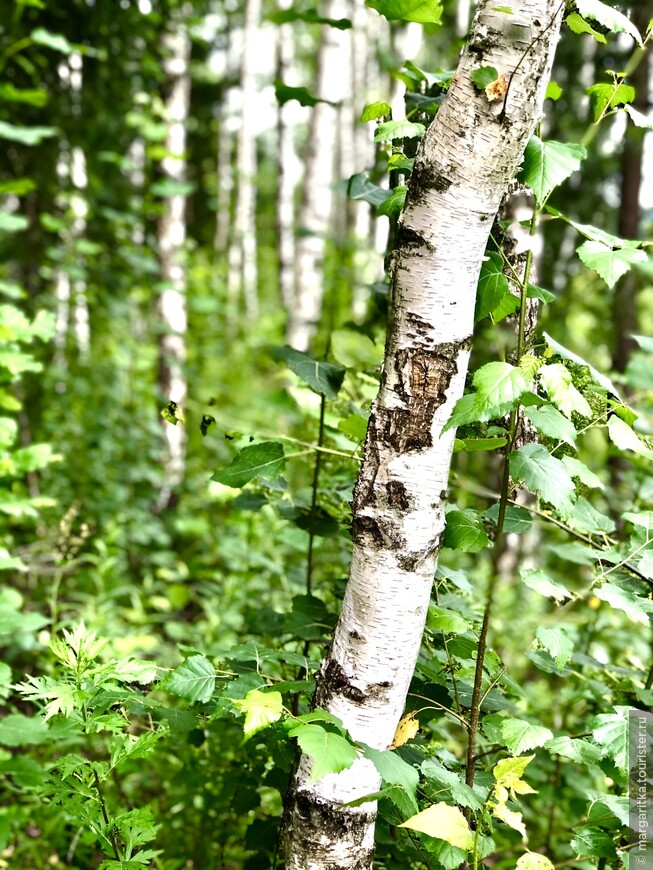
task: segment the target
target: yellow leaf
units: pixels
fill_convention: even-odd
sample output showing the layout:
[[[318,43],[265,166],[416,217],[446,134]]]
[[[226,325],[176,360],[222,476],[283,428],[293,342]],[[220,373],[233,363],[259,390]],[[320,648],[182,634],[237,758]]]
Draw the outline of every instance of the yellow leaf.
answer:
[[[390,749],[395,749],[403,745],[413,738],[417,733],[419,729],[419,722],[414,718],[416,714],[412,712],[402,718],[398,724]]]
[[[497,784],[503,786],[508,789],[518,790],[518,783],[520,788],[527,784],[522,782],[521,777],[529,763],[536,757],[533,753],[532,755],[506,758],[498,762],[493,769],[493,773],[496,780]]]
[[[282,697],[279,692],[263,692],[255,689],[250,691],[241,699],[233,700],[232,704],[241,712],[245,712],[244,735],[248,737],[281,718],[283,714],[283,706]]]
[[[518,859],[516,866],[516,870],[555,870],[553,863],[545,856],[537,853],[527,852]]]
[[[504,76],[500,75],[498,79],[486,86],[485,93],[487,98],[490,102],[504,98],[507,92],[507,84]]]
[[[418,831],[445,841],[458,848],[468,850],[473,847],[473,835],[460,809],[440,802],[410,818],[399,826]]]
[[[512,811],[503,803],[501,803],[493,807],[492,812],[494,816],[501,820],[520,833],[524,839],[527,839],[526,832],[521,813]]]

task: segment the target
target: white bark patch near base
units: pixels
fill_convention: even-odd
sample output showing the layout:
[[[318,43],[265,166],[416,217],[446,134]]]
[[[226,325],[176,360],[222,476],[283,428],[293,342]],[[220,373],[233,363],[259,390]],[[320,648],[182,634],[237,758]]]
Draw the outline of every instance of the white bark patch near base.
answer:
[[[394,255],[393,320],[387,341],[381,387],[371,415],[363,463],[354,496],[352,532],[354,544],[349,581],[330,652],[320,668],[315,703],[340,717],[353,739],[382,750],[389,747],[402,712],[420,646],[444,522],[444,510],[454,434],[441,432],[464,388],[472,335],[477,282],[488,236],[504,191],[516,172],[526,144],[540,114],[563,10],[559,0],[512,0],[512,16],[488,0],[481,4],[452,86],[418,152]],[[371,839],[375,813],[372,803],[353,808],[341,805],[378,789],[380,779],[374,767],[360,759],[350,770],[310,783],[310,764],[301,759],[286,805],[286,867],[290,870],[343,870],[372,867]],[[492,102],[471,82],[470,72],[483,66],[494,66],[510,85],[505,101]],[[319,841],[319,853],[311,845]]]

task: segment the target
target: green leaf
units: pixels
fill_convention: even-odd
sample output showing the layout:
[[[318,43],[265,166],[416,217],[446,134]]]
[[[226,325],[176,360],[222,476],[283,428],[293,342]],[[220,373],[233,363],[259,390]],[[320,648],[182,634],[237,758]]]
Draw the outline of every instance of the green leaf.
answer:
[[[246,694],[244,698],[233,700],[233,706],[241,712],[245,713],[244,733],[247,738],[264,729],[281,718],[284,712],[282,695],[277,691],[265,692],[254,689]]]
[[[47,103],[48,95],[46,90],[41,88],[37,89],[19,89],[8,83],[2,83],[0,86],[0,99],[9,102],[15,102],[42,107]]]
[[[524,720],[508,718],[503,720],[501,730],[503,741],[513,755],[519,755],[528,750],[542,746],[554,736],[549,729],[542,726],[533,725]]]
[[[473,422],[479,421],[483,412],[481,405],[478,401],[478,397],[476,393],[470,393],[463,396],[456,402],[450,418],[443,428],[443,433],[451,429]]]
[[[0,232],[11,233],[26,230],[29,226],[29,220],[22,215],[16,215],[0,212]]]
[[[538,203],[543,203],[552,191],[578,169],[588,153],[582,145],[549,141],[545,142],[536,136],[532,136],[525,150],[523,165],[518,178],[530,188],[535,196]]]
[[[522,572],[522,582],[527,586],[543,596],[553,598],[558,604],[566,598],[570,598],[571,594],[565,587],[550,579],[543,572],[536,570],[530,569]]]
[[[509,294],[509,282],[503,271],[503,261],[500,254],[496,252],[488,253],[488,259],[483,262],[479,278],[475,320],[478,321],[489,315],[496,310],[506,294]]]
[[[638,44],[642,45],[642,39],[637,29],[625,15],[616,9],[598,0],[576,0],[575,5],[578,12],[584,19],[588,19],[596,21],[602,26],[614,33],[624,32],[633,37]]]
[[[604,485],[598,476],[591,471],[584,463],[572,457],[565,456],[562,459],[563,464],[571,476],[578,479],[583,484],[591,488],[595,488],[604,489]]]
[[[562,669],[570,659],[573,651],[574,645],[573,641],[569,638],[564,629],[560,627],[548,628],[540,626],[536,629],[536,638],[541,645],[552,657],[555,661],[557,668]]]
[[[477,391],[477,402],[483,410],[482,415],[477,419],[486,420],[501,416],[514,408],[522,395],[529,387],[522,370],[504,362],[491,362],[478,369],[473,375],[473,383]]]
[[[591,766],[597,766],[601,758],[601,750],[594,744],[582,739],[565,736],[560,736],[552,739],[545,744],[545,748],[551,753],[558,754],[575,762]]]
[[[424,777],[441,785],[450,791],[453,801],[457,804],[477,811],[482,809],[483,803],[476,791],[464,783],[460,775],[447,769],[438,761],[432,758],[428,758],[421,764],[421,771]]]
[[[269,20],[276,24],[290,23],[299,20],[311,24],[324,24],[340,30],[346,30],[352,27],[351,21],[347,18],[337,19],[328,18],[319,16],[315,9],[310,9],[302,11],[293,8],[291,9],[278,9],[268,16]]]
[[[616,85],[612,84],[598,83],[587,88],[586,92],[590,98],[590,102],[593,110],[594,122],[596,123],[606,111],[621,105],[631,103],[635,97],[635,89],[631,86],[623,84]]]
[[[575,496],[575,486],[572,479],[564,465],[561,461],[551,455],[541,444],[527,444],[510,454],[509,461],[511,474],[514,480],[522,482],[531,492],[540,494],[543,499],[553,505],[563,517],[568,517],[571,513]]]
[[[629,741],[628,737],[630,708],[625,706],[615,706],[615,713],[597,715],[592,722],[592,735],[597,744],[602,748],[603,755],[612,759],[620,770],[624,771],[628,770],[628,759]]]
[[[191,701],[205,703],[210,700],[215,689],[216,673],[212,663],[202,655],[195,655],[188,658],[165,678],[161,685],[165,689],[171,693]]]
[[[530,513],[526,509],[516,506],[506,506],[504,521],[504,529],[505,533],[523,534],[529,531],[532,526],[532,518]],[[482,516],[486,517],[496,524],[499,516],[499,504],[496,503],[483,512]]]
[[[160,413],[161,416],[164,420],[172,425],[177,425],[178,422],[184,423],[184,417],[177,403],[171,400],[163,407]]]
[[[545,304],[553,302],[556,300],[555,294],[545,289],[529,283],[527,290],[527,298],[533,299],[537,299]]]
[[[571,372],[562,364],[547,364],[539,370],[538,376],[551,401],[559,408],[566,417],[570,418],[574,411],[585,417],[592,418],[592,409],[586,400],[573,384]]]
[[[470,77],[473,83],[478,90],[484,90],[489,85],[496,81],[499,77],[498,71],[493,66],[483,66],[471,72]]]
[[[216,425],[216,421],[215,417],[211,415],[205,414],[202,418],[200,424],[200,429],[202,436],[206,436],[211,425]]]
[[[399,185],[393,189],[390,195],[377,209],[377,214],[392,217],[398,216],[404,207],[408,188],[404,185]]]
[[[619,796],[605,793],[589,789],[585,795],[593,804],[597,803],[606,807],[622,825],[626,826],[629,822],[629,814],[630,804],[628,796]],[[603,816],[605,812],[599,812],[599,816]],[[591,816],[591,808],[587,815]]]
[[[364,756],[373,762],[384,783],[400,787],[405,793],[403,803],[415,815],[419,809],[416,797],[416,791],[419,781],[419,773],[412,765],[402,759],[396,752],[389,750],[381,751],[367,746],[364,751]]]
[[[366,436],[368,424],[368,419],[358,414],[352,414],[338,422],[338,429],[355,441],[364,442]]]
[[[371,103],[365,106],[361,115],[360,122],[366,122],[373,121],[391,114],[391,107],[388,103],[381,101],[377,102]]]
[[[550,81],[547,86],[545,95],[545,99],[550,99],[556,101],[559,99],[563,92],[561,87],[554,81]]]
[[[616,525],[612,518],[596,510],[587,499],[583,497],[579,497],[574,506],[574,510],[570,522],[573,527],[580,531],[592,534],[610,534],[615,531]]]
[[[426,128],[423,124],[416,122],[412,122],[405,120],[390,121],[379,124],[374,136],[374,142],[392,141],[396,139],[415,138],[420,138],[424,135]]]
[[[307,106],[311,107],[321,103],[327,103],[331,105],[336,105],[326,100],[313,96],[305,87],[292,87],[284,84],[278,80],[274,82],[276,100],[282,105],[288,102],[295,100],[302,106]]]
[[[544,202],[552,191],[578,169],[587,155],[587,150],[581,145],[575,145],[569,142],[544,142],[537,136],[532,136],[524,153],[524,162],[518,177],[521,182],[529,186],[539,203]]]
[[[358,753],[349,741],[339,734],[335,734],[316,724],[307,724],[301,723],[289,729],[289,736],[297,739],[299,745],[303,752],[313,759],[309,781],[314,782],[331,773],[337,773],[350,767],[358,757]]]
[[[30,717],[17,713],[11,713],[3,717],[0,721],[0,745],[9,746],[25,746],[45,743],[50,739],[48,726],[41,717]]]
[[[458,848],[469,851],[473,846],[473,835],[463,814],[459,808],[450,806],[442,802],[433,805],[404,822],[398,826],[418,831],[445,841]]]
[[[75,51],[75,47],[62,35],[52,33],[43,28],[36,28],[31,33],[31,39],[37,44],[46,47],[63,54],[69,55]]]
[[[439,24],[442,16],[442,6],[440,0],[366,0],[366,5],[374,9],[389,20],[396,20],[411,21],[424,24]]]
[[[277,362],[283,362],[312,389],[317,393],[324,395],[328,398],[336,398],[342,384],[345,373],[345,367],[316,359],[309,354],[294,350],[288,346],[271,348],[271,355]]]
[[[531,420],[540,432],[550,438],[567,443],[573,447],[575,444],[577,433],[573,424],[563,414],[550,404],[546,404],[538,408],[530,407],[524,409],[524,415]]]
[[[507,444],[507,437],[494,437],[492,438],[479,438],[455,439],[454,448],[454,453],[465,452],[483,452],[490,451],[501,448]]]
[[[599,857],[616,858],[617,855],[615,845],[608,833],[600,828],[591,826],[585,826],[574,829],[575,835],[570,844],[575,853],[579,857]]]
[[[431,604],[428,611],[427,620],[427,627],[434,631],[441,631],[445,633],[462,634],[470,629],[470,623],[454,611]]]
[[[596,597],[608,603],[611,607],[623,611],[632,621],[647,626],[651,623],[649,614],[653,612],[653,601],[643,598],[612,583],[608,582],[595,590]]]
[[[626,422],[616,415],[611,415],[607,422],[607,428],[610,439],[620,450],[633,452],[644,456],[649,459],[653,459],[653,452],[631,427]]]
[[[363,200],[375,206],[379,206],[387,199],[391,196],[391,191],[369,181],[367,173],[362,172],[355,175],[350,178],[347,190],[347,194],[350,199],[359,200]]]
[[[565,22],[572,32],[577,34],[588,33],[599,43],[606,44],[607,42],[605,35],[597,31],[578,14],[574,12],[566,17]]]
[[[282,444],[278,442],[265,442],[244,447],[228,466],[216,472],[210,479],[233,488],[240,488],[256,477],[263,477],[270,480],[277,478],[283,471],[286,461]]]
[[[586,241],[577,249],[577,253],[582,262],[589,268],[595,271],[605,282],[611,288],[616,284],[620,277],[627,273],[635,264],[647,262],[648,256],[645,251],[637,248],[629,247],[614,249],[596,241]]]
[[[332,630],[336,621],[334,614],[330,613],[323,601],[313,595],[299,595],[292,598],[292,612],[287,614],[284,623],[284,631],[306,640],[316,640],[321,638]]]
[[[454,510],[449,511],[446,516],[446,525],[442,543],[444,547],[465,552],[478,552],[490,543],[477,511],[466,509],[464,511]]]
[[[45,139],[50,138],[58,134],[58,130],[54,127],[36,126],[24,127],[14,125],[4,121],[0,121],[0,139],[5,139],[29,146],[38,145]]]

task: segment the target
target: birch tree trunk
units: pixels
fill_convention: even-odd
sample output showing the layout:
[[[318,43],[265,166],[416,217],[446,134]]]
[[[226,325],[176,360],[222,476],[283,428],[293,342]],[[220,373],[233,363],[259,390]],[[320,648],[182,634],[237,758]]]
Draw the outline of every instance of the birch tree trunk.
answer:
[[[514,14],[503,13],[492,0],[480,2],[470,36],[448,94],[419,149],[400,226],[393,278],[393,319],[387,342],[380,390],[369,423],[364,459],[354,495],[352,533],[354,544],[348,585],[331,649],[320,667],[315,702],[341,719],[353,739],[382,750],[390,745],[400,718],[420,646],[444,524],[444,511],[454,432],[441,432],[463,390],[470,352],[477,282],[488,235],[505,189],[515,173],[529,137],[540,115],[563,10],[560,0],[522,0],[512,3]],[[285,824],[286,867],[290,870],[363,870],[372,866],[376,804],[370,801],[354,808],[342,805],[379,790],[379,775],[370,761],[361,757],[344,772],[310,782],[311,758],[302,755],[287,797]],[[493,100],[471,83],[470,72],[486,65],[496,68],[510,86],[506,98]]]
[[[277,202],[277,240],[279,285],[282,302],[286,310],[290,311],[294,303],[295,283],[295,208],[294,197],[295,183],[293,167],[296,158],[293,140],[292,117],[293,106],[287,102],[283,103],[279,102],[277,112],[277,143],[278,165]],[[292,66],[294,50],[293,39],[293,28],[288,24],[280,24],[277,30],[276,61],[276,79],[286,83],[288,72]],[[291,7],[291,0],[280,0],[278,7],[281,11]]]
[[[186,196],[181,191],[165,198],[159,225],[159,250],[161,277],[166,286],[158,297],[158,311],[163,329],[159,347],[159,385],[163,397],[181,408],[187,396],[187,385],[185,372],[187,319],[185,266],[182,261],[186,232]],[[167,135],[165,144],[167,155],[161,163],[165,178],[175,183],[183,183],[186,178],[186,130],[190,101],[190,40],[181,22],[175,32],[163,34],[164,48],[168,54],[164,64],[169,84],[169,94],[166,104]],[[185,431],[182,425],[164,422],[167,453],[165,461],[166,481],[156,505],[160,509],[168,506],[174,489],[182,480],[185,463]]]
[[[307,350],[318,324],[323,300],[323,275],[322,268],[327,234],[331,221],[333,197],[332,192],[338,131],[337,124],[338,111],[335,105],[345,99],[346,77],[342,75],[346,37],[336,28],[323,25],[318,61],[317,80],[315,90],[316,97],[329,102],[319,102],[312,110],[308,139],[302,201],[299,217],[302,232],[297,241],[296,275],[297,279],[294,304],[288,313],[286,336],[289,345],[301,351]],[[328,18],[339,19],[347,16],[347,8],[344,0],[328,0],[322,14]]]

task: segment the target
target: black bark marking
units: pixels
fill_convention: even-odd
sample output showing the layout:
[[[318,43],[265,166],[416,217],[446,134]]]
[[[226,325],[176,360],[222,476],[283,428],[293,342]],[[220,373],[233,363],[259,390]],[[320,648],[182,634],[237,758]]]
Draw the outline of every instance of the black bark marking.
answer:
[[[384,546],[385,538],[378,522],[372,517],[365,515],[354,516],[352,521],[351,532],[353,541],[359,545],[363,545],[365,541],[365,536],[370,535],[377,547]]]
[[[413,573],[420,564],[436,555],[440,548],[440,537],[439,533],[434,540],[426,547],[420,550],[403,556],[398,560],[401,568],[406,571]],[[427,579],[430,584],[432,580],[430,577]]]
[[[339,862],[326,860],[334,844],[344,838],[358,844],[355,863],[347,861],[347,870],[369,870],[372,866],[374,848],[363,848],[362,843],[365,833],[376,817],[376,810],[365,810],[363,806],[356,808],[355,812],[292,786],[286,795],[284,817],[282,825],[284,844],[284,850],[292,843],[294,852],[309,854],[318,861],[323,870],[342,870],[343,864]],[[321,838],[315,836],[319,830]]]
[[[414,248],[421,250],[425,249],[430,253],[434,253],[436,249],[429,241],[425,239],[423,235],[413,228],[406,225],[402,224],[399,229],[397,247],[400,250],[410,251]]]
[[[330,659],[324,671],[317,675],[317,687],[314,706],[319,707],[326,707],[325,700],[336,695],[342,696],[357,704],[363,704],[370,695],[351,683],[351,679],[345,672],[339,663],[333,659]]]
[[[413,498],[409,495],[405,486],[402,482],[395,480],[390,480],[386,487],[388,502],[390,506],[400,508],[403,512],[407,512],[412,509],[413,503]]]

